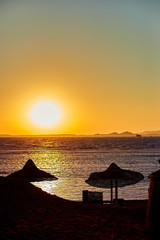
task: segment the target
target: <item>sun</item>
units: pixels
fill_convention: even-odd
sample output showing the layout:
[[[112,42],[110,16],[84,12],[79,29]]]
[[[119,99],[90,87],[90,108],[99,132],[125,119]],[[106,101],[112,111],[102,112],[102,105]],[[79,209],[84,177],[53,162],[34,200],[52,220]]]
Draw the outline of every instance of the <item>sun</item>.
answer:
[[[44,128],[51,127],[59,122],[61,116],[61,112],[57,105],[55,104],[51,101],[39,101],[32,107],[30,113],[29,111],[29,115],[32,121],[37,125],[41,127],[46,127]]]

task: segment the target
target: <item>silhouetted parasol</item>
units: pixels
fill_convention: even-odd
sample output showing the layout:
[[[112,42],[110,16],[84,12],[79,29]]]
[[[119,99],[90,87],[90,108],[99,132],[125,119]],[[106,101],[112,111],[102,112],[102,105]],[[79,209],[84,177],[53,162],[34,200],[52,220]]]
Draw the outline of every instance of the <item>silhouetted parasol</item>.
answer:
[[[114,163],[112,163],[105,171],[101,172],[97,172],[91,173],[89,177],[86,181],[89,185],[100,188],[111,188],[111,202],[112,204],[113,196],[112,188],[115,187],[115,199],[117,205],[118,199],[118,187],[123,187],[125,186],[134,184],[138,182],[144,178],[144,177],[141,173],[133,171],[127,170],[122,169],[119,167]]]
[[[38,181],[49,180],[55,180],[59,179],[57,178],[53,175],[51,175],[51,174],[37,168],[33,161],[30,159],[29,159],[21,170],[15,172],[7,176],[7,177],[11,177],[25,179],[30,182]]]

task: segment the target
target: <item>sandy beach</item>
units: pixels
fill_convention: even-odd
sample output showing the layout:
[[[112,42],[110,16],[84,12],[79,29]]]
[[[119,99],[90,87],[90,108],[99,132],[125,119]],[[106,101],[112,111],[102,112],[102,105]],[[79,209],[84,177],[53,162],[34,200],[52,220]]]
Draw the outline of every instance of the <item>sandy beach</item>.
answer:
[[[145,224],[146,207],[147,201],[126,201],[124,207],[116,207],[105,204],[103,204],[76,202],[65,200],[47,193],[27,182],[9,178],[1,177],[0,178],[0,239],[78,239],[123,239],[127,240],[132,239],[146,239]]]

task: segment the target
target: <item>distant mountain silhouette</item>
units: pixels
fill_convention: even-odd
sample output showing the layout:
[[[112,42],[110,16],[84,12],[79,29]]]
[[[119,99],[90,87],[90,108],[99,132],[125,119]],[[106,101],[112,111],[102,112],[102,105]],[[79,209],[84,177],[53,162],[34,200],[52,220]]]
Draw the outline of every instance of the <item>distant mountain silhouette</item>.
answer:
[[[96,135],[101,136],[105,136],[108,137],[106,136],[115,137],[133,137],[137,135],[133,133],[128,131],[127,131],[120,133],[114,132],[107,134],[96,134]]]
[[[160,136],[160,130],[156,130],[158,131],[145,131],[140,134],[143,136]]]
[[[120,133],[120,135],[127,136],[125,135],[130,136],[136,135],[131,132],[127,131],[124,132]]]
[[[138,136],[144,137],[142,136],[146,137],[149,136],[147,137],[151,136],[160,137],[160,130],[156,130],[158,131],[146,131],[139,133],[134,133],[127,131],[120,133],[114,132],[107,134],[96,134],[96,136],[116,137],[140,137]]]
[[[147,131],[134,133],[127,131],[125,131],[121,133],[114,132],[108,133],[104,133],[86,134],[55,134],[37,135],[18,135],[4,134],[0,134],[0,137],[42,137],[46,136],[55,137],[137,137],[139,136],[144,137],[151,136],[160,137],[160,130],[156,130],[158,131]]]
[[[0,137],[8,137],[12,135],[9,134],[0,134]]]
[[[104,136],[108,137],[106,136],[115,137],[136,137],[143,136],[141,137],[145,136],[143,137],[151,136],[160,137],[160,130],[156,131],[146,131],[139,133],[134,133],[127,131],[120,133],[114,132],[107,134],[99,134],[99,136]]]
[[[119,133],[115,132],[113,132],[107,135],[113,136],[116,135],[119,135]]]

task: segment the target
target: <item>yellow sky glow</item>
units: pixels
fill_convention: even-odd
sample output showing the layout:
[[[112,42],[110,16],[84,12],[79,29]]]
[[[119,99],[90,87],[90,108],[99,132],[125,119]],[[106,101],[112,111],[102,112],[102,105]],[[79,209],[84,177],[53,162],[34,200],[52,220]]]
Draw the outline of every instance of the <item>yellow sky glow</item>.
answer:
[[[158,1],[154,0],[152,6],[149,2],[137,0],[133,3],[122,0],[104,1],[76,1],[72,0],[64,1],[26,1],[14,0],[0,5],[0,25],[2,36],[0,40],[1,51],[0,60],[0,100],[1,104],[0,133],[5,134],[86,134],[118,132],[128,131],[137,132],[142,132],[146,130],[160,130],[160,100],[159,95],[160,83],[159,79],[160,75],[159,67],[160,63],[160,30],[159,26],[160,16]],[[60,109],[62,116],[55,124],[44,127],[34,123],[28,115],[35,104],[46,99],[51,101]]]

